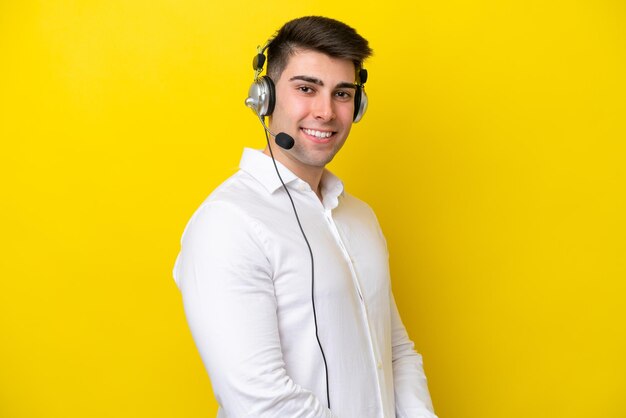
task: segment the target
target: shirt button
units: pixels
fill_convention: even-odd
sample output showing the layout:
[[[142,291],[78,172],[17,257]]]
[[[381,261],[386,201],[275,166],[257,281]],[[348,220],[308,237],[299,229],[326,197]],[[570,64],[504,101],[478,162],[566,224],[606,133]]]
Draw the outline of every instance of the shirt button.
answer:
[[[377,363],[377,368],[380,369],[382,369],[382,363],[380,362]]]

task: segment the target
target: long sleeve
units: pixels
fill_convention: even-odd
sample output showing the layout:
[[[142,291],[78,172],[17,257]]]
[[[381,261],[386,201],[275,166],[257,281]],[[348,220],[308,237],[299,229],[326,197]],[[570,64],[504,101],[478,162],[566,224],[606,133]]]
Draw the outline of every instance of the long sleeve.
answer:
[[[331,411],[311,392],[296,384],[287,374],[280,342],[277,320],[277,305],[272,278],[272,268],[265,249],[267,243],[262,228],[234,205],[221,202],[211,202],[203,205],[194,215],[183,234],[182,249],[175,267],[175,278],[181,289],[186,316],[194,339],[211,380],[215,395],[225,415],[230,418],[247,417],[333,417]]]
[[[401,320],[393,295],[391,295],[392,353],[396,414],[397,418],[436,418],[431,400],[423,367],[422,358],[414,349],[414,344],[410,339]]]

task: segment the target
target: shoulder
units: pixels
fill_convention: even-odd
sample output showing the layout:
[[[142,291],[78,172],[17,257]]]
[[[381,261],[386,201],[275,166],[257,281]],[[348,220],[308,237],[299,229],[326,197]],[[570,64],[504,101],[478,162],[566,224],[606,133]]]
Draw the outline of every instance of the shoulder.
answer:
[[[204,235],[209,232],[214,236],[225,235],[234,236],[244,234],[248,235],[258,233],[258,223],[255,216],[256,209],[264,199],[263,194],[267,194],[254,178],[240,170],[222,183],[203,201],[190,218],[183,234],[183,240],[186,236],[200,232]]]
[[[253,177],[245,171],[239,170],[216,188],[206,199],[202,204],[199,209],[208,204],[223,204],[244,209],[259,199],[265,191],[261,184]]]
[[[220,277],[226,272],[237,270],[269,271],[266,254],[267,253],[268,239],[264,229],[251,215],[244,205],[244,200],[233,198],[237,196],[236,190],[242,185],[232,184],[229,179],[211,194],[196,210],[187,223],[181,238],[181,248],[174,267],[174,279],[180,287],[189,278],[202,279],[206,282]]]

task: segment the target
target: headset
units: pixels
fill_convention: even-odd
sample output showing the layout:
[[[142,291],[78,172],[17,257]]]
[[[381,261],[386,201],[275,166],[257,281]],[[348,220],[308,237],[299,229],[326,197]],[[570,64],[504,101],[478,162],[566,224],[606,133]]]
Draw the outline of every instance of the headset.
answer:
[[[253,59],[253,68],[255,72],[254,81],[249,89],[248,96],[245,101],[246,106],[251,108],[260,121],[264,128],[268,149],[278,177],[290,201],[299,228],[309,251],[311,262],[311,302],[317,342],[323,359],[326,383],[327,407],[331,408],[329,389],[328,368],[325,354],[319,337],[316,311],[315,306],[315,280],[313,251],[300,221],[293,199],[280,174],[274,156],[268,134],[274,137],[277,145],[284,149],[291,149],[295,143],[294,138],[284,132],[272,133],[264,122],[264,118],[272,114],[276,103],[275,84],[269,76],[260,76],[266,60],[265,52],[271,44],[274,38],[270,38],[264,45],[257,47],[257,53]],[[368,101],[364,88],[368,76],[367,69],[359,68],[356,72],[353,123],[359,123],[367,109]]]
[[[275,86],[273,81],[268,75],[260,76],[266,60],[265,52],[272,43],[273,37],[262,46],[257,47],[257,53],[253,59],[252,65],[255,72],[255,76],[254,81],[249,90],[248,97],[245,101],[246,106],[250,107],[256,115],[261,118],[269,116],[273,113],[276,100]],[[368,105],[368,99],[364,89],[364,85],[368,77],[367,69],[359,68],[356,75],[353,123],[357,123],[361,120],[367,109]]]

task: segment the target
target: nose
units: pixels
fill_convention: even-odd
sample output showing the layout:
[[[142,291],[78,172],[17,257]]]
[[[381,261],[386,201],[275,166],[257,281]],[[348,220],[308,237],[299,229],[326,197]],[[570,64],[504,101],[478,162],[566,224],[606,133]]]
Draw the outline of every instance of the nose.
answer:
[[[335,118],[335,111],[333,102],[332,97],[328,97],[324,95],[320,95],[316,98],[313,110],[313,115],[317,120],[324,121],[329,121]]]

